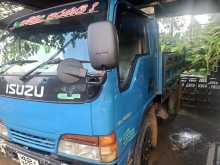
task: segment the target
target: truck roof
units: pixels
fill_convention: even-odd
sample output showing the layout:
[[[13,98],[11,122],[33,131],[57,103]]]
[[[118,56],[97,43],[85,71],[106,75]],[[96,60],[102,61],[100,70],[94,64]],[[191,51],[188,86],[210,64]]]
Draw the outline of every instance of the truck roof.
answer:
[[[155,5],[156,7],[156,11],[157,15],[162,16],[168,16],[172,15],[172,16],[176,15],[195,14],[200,14],[220,12],[220,1],[218,0],[127,0],[134,4],[140,6],[144,6]],[[79,1],[77,0],[61,0],[63,1],[57,0],[46,0],[42,1],[36,0],[8,0],[15,2],[23,4],[34,8],[41,9],[47,8],[58,5],[70,2]]]
[[[33,8],[42,9],[49,8],[54,6],[61,5],[67,3],[81,1],[79,0],[61,0],[63,1],[57,0],[46,0],[42,1],[36,0],[10,0],[13,1]],[[156,1],[158,0],[127,0],[130,2],[134,4],[139,5],[151,3]],[[165,1],[167,0],[163,0]]]
[[[22,4],[28,7],[34,8],[39,10],[40,9],[44,9],[49,8],[55,6],[61,5],[67,3],[75,2],[76,1],[80,1],[78,0],[61,0],[63,1],[57,0],[47,0],[41,1],[37,0],[39,1],[35,0],[11,0],[11,1]]]

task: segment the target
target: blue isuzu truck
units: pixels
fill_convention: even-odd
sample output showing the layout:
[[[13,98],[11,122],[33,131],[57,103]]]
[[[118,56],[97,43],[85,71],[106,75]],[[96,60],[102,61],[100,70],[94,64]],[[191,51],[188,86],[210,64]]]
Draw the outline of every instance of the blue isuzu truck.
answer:
[[[166,109],[164,105],[169,99],[170,93],[166,84],[169,79],[175,92],[176,72],[180,66],[177,56],[174,60],[175,65],[165,65],[166,58],[159,52],[158,27],[155,18],[142,12],[130,3],[125,1],[109,0],[91,1],[83,0],[42,10],[16,19],[9,26],[1,45],[4,55],[0,57],[0,149],[1,153],[23,165],[77,165],[81,164],[110,165],[125,165],[129,164],[140,165],[147,164],[150,149],[157,145],[157,118]]]

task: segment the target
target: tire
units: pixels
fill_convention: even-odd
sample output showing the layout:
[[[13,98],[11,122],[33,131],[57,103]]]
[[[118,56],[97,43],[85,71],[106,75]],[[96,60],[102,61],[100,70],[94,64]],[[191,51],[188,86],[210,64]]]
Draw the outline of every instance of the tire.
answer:
[[[149,111],[149,112],[145,118],[142,123],[141,128],[138,135],[134,153],[134,165],[147,165],[150,157],[150,155],[152,148],[156,147],[157,143],[157,136],[158,132],[157,123],[157,119],[155,113],[155,109],[153,105]]]

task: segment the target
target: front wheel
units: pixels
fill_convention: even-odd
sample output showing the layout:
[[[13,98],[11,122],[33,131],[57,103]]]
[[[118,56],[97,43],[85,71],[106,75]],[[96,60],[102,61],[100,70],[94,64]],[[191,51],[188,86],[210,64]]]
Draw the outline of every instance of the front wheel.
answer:
[[[150,157],[150,153],[152,148],[152,141],[151,139],[152,135],[152,131],[150,127],[148,127],[146,131],[145,137],[144,137],[143,141],[143,145],[141,151],[141,164],[143,165],[147,165]]]
[[[142,123],[141,128],[138,135],[137,142],[135,147],[134,160],[134,165],[148,165],[148,160],[149,162],[150,155],[152,148],[156,147],[157,143],[157,135],[158,131],[157,126],[157,119],[155,114],[155,110],[154,106],[152,106],[147,116]]]

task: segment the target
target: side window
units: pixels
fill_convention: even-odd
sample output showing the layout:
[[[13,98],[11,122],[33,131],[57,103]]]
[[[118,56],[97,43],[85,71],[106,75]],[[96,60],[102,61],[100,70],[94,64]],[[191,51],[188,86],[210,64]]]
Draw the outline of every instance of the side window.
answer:
[[[119,5],[118,8],[116,22],[116,27],[118,32],[119,40],[119,70],[120,82],[122,86],[126,84],[128,79],[129,79],[129,73],[132,67],[135,57],[141,56],[139,55],[149,54],[148,34],[147,33],[147,17],[144,16],[138,13],[137,12],[137,11],[130,8],[129,9],[124,5]]]

